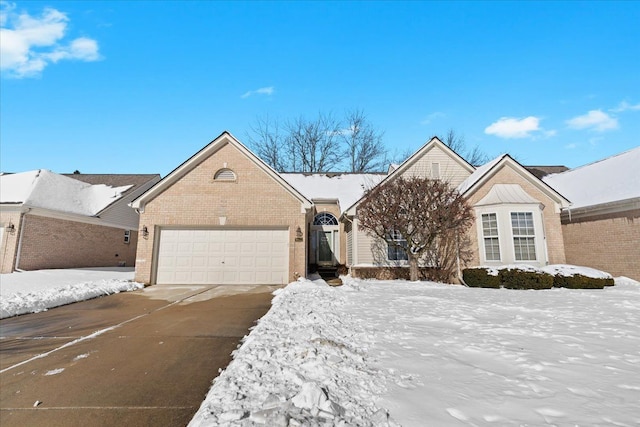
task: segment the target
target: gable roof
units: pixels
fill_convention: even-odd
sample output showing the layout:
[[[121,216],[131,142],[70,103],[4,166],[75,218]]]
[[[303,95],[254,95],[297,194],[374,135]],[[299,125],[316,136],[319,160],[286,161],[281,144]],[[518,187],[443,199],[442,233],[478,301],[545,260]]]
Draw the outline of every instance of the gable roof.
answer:
[[[475,170],[468,178],[459,185],[457,189],[459,193],[465,197],[469,197],[472,194],[501,169],[506,166],[510,167],[516,172],[531,183],[541,191],[553,199],[563,207],[568,206],[570,202],[553,188],[535,176],[523,166],[507,154],[503,154]]]
[[[341,210],[343,211],[364,195],[364,191],[374,187],[384,179],[386,175],[382,173],[368,173],[364,174],[350,173],[320,174],[290,173],[281,173],[281,176],[310,200],[327,199],[337,199]]]
[[[45,169],[14,174],[5,174],[0,177],[0,203],[21,205],[25,207],[40,208],[70,214],[86,216],[94,216],[121,198],[132,186],[128,185],[114,187],[102,184],[93,185],[58,174]]]
[[[543,181],[569,197],[573,203],[571,209],[587,207],[626,200],[640,198],[640,173],[638,169],[640,164],[640,146],[625,152],[561,173],[545,176]]]
[[[287,191],[300,201],[304,209],[309,209],[312,205],[310,201],[301,193],[293,187],[274,170],[240,142],[228,131],[224,131],[212,141],[176,168],[152,187],[130,203],[131,207],[143,211],[145,204],[160,194],[184,176],[202,162],[227,144],[231,144]]]
[[[446,153],[456,162],[462,167],[471,173],[476,169],[463,158],[440,140],[438,137],[434,136],[424,145],[417,151],[399,165],[390,164],[389,173],[379,184],[383,184],[392,180],[396,177],[401,175],[432,149],[437,147]],[[354,209],[364,197],[363,193],[357,200],[346,209],[344,209],[344,213],[355,214]]]
[[[392,176],[402,174],[420,159],[429,151],[436,147],[448,154],[451,158],[465,169],[471,173],[476,169],[463,158],[440,140],[437,136],[434,136],[416,152],[399,165],[392,170],[390,169],[389,176],[392,180]]]

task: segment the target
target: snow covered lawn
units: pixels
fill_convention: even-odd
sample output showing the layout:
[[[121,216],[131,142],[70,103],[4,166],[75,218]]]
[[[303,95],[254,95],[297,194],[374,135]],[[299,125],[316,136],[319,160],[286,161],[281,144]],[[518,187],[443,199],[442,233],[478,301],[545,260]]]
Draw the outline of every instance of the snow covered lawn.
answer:
[[[38,312],[61,305],[120,292],[141,289],[143,285],[132,281],[135,270],[131,267],[114,268],[106,268],[59,269],[18,272],[0,275],[0,318],[4,318],[27,313]]]
[[[332,288],[319,281],[300,280],[277,292],[271,311],[265,315],[237,351],[233,362],[217,379],[191,424],[195,426],[232,425],[296,426],[300,425],[417,426],[442,426],[601,425],[640,426],[640,283],[620,278],[615,286],[599,290],[554,289],[539,291],[469,288],[425,282],[347,280],[346,286]]]

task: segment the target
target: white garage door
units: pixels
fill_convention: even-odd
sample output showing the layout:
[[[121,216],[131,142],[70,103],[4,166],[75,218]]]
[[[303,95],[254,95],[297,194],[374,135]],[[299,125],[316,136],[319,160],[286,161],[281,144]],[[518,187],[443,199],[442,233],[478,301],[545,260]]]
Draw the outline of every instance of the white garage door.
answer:
[[[242,230],[182,230],[166,229],[161,231],[159,244],[156,283],[161,284],[285,284],[288,280],[288,230],[266,230],[262,229]]]

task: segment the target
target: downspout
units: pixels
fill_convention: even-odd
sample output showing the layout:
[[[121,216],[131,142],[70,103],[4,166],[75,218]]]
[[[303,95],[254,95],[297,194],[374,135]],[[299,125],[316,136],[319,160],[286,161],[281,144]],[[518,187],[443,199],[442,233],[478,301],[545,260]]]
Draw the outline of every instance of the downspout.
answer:
[[[456,233],[456,253],[457,273],[458,279],[463,286],[469,287],[465,282],[462,275],[460,260],[460,248],[459,235],[460,234]]]
[[[355,231],[353,227],[353,222],[346,214],[342,214],[342,217],[348,221],[351,225],[352,240],[351,247],[351,263],[353,266],[354,260],[354,245]],[[352,271],[351,270],[351,265],[350,265],[348,270],[348,274],[351,275]],[[345,254],[345,261],[348,261],[348,254],[349,253]]]

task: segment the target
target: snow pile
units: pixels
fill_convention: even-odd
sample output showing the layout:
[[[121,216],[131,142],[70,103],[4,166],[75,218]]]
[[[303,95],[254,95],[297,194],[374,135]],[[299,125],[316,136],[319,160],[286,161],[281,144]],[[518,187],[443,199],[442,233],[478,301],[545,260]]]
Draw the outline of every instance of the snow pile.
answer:
[[[359,426],[562,425],[640,425],[640,283],[626,278],[616,278],[616,286],[598,290],[554,289],[534,292],[475,288],[424,282],[357,280],[345,276],[345,285],[337,289],[302,280],[278,291],[271,310],[245,340],[227,369],[218,377],[190,426],[326,426],[355,425]]]
[[[530,272],[546,273],[552,275],[558,275],[566,277],[571,277],[577,274],[587,277],[594,278],[613,278],[610,274],[599,270],[587,267],[561,264],[551,265],[539,267],[523,264],[508,264],[510,265],[494,266],[488,266],[472,267],[475,268],[484,268],[490,276],[498,276],[500,270],[518,270]]]
[[[575,275],[579,275],[592,278],[608,279],[613,277],[610,274],[599,270],[587,267],[578,266],[570,265],[559,264],[557,265],[549,265],[541,268],[540,270],[549,274],[554,275],[566,277],[572,277]]]
[[[205,426],[232,425],[255,426],[260,425],[273,426],[331,425],[344,426],[390,425],[386,411],[375,406],[375,397],[384,391],[385,374],[374,367],[373,362],[367,355],[370,341],[342,307],[348,299],[348,293],[328,286],[321,280],[314,282],[302,279],[276,292],[272,308],[261,320],[234,355],[234,360],[216,380],[190,426]]]
[[[577,168],[558,174],[552,174],[544,177],[543,181],[555,189],[572,202],[571,209],[640,197],[640,173],[638,173],[638,165],[640,165],[640,146],[614,156]]]
[[[94,269],[65,269],[18,272],[0,275],[0,319],[22,314],[38,312],[62,305],[125,291],[130,291],[143,288],[142,284],[129,281],[134,275],[132,268],[98,268]]]
[[[95,215],[121,197],[132,185],[113,187],[102,184],[93,185],[46,170],[39,170],[0,176],[0,203],[22,203],[26,206],[48,209],[69,213],[91,216]]]

